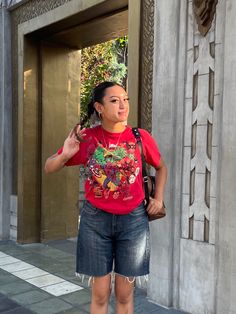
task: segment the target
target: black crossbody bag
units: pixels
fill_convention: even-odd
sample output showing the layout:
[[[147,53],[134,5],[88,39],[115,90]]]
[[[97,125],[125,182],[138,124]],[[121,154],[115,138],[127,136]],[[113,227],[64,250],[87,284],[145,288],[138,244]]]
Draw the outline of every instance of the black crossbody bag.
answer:
[[[147,174],[145,157],[144,156],[143,149],[140,132],[139,132],[138,128],[132,128],[133,133],[136,139],[137,144],[138,144],[141,156],[142,164],[142,172],[144,191],[145,193],[146,209],[148,205],[150,197],[154,197],[155,189],[155,176],[152,176]],[[166,216],[166,209],[164,204],[163,202],[163,206],[159,212],[155,214],[151,214],[147,213],[149,221],[150,221],[162,218]]]

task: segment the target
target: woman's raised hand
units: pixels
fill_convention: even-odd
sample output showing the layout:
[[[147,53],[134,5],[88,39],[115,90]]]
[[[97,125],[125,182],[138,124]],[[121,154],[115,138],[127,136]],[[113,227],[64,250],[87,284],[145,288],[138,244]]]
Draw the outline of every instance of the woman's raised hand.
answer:
[[[69,134],[65,141],[64,142],[63,150],[63,154],[66,159],[69,159],[75,155],[79,150],[80,146],[80,142],[83,142],[86,135],[85,132],[85,128],[81,129],[81,127],[78,123],[74,128]]]
[[[70,132],[68,136],[64,142],[63,150],[61,154],[57,154],[57,153],[47,158],[45,165],[45,172],[48,173],[52,173],[58,171],[63,168],[66,162],[71,158],[79,151],[80,147],[80,142],[84,141],[85,133],[85,128],[81,129],[81,125],[76,125],[74,129]]]

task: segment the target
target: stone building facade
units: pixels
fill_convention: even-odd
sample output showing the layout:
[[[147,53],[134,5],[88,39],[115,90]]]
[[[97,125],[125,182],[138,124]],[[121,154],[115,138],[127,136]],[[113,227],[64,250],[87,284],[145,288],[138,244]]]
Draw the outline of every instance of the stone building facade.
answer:
[[[136,115],[132,116],[132,122],[150,130],[159,143],[160,148],[168,166],[169,174],[166,196],[168,211],[166,219],[150,224],[152,248],[151,271],[147,289],[149,298],[155,302],[164,306],[178,308],[194,314],[236,314],[236,245],[234,240],[236,236],[236,185],[235,180],[236,174],[234,158],[236,154],[236,110],[234,104],[235,97],[236,65],[236,4],[234,0],[203,1],[191,0],[153,0],[133,1],[127,1],[129,25],[128,33],[131,39],[131,50],[138,42],[138,54],[128,60],[133,70],[128,73],[132,76],[136,72],[136,82],[131,91],[131,99],[135,104]],[[37,33],[36,39],[45,37],[44,28],[55,33],[63,31],[63,21],[76,13],[97,5],[100,10],[108,10],[114,1],[78,1],[72,0],[45,1],[0,1],[0,10],[0,179],[0,238],[25,242],[22,236],[25,221],[29,217],[25,213],[21,193],[24,194],[24,172],[27,167],[27,147],[24,142],[31,143],[29,138],[20,137],[25,128],[19,125],[19,118],[28,110],[24,86],[27,60],[21,58],[29,44],[25,42],[31,34]],[[126,6],[126,1],[116,1],[121,7],[117,8],[118,15]],[[61,34],[55,38],[68,43],[69,33],[66,40]],[[135,14],[141,18],[131,23]],[[69,19],[75,28],[75,19]],[[16,170],[23,165],[22,173]],[[80,18],[85,18],[81,13]]]

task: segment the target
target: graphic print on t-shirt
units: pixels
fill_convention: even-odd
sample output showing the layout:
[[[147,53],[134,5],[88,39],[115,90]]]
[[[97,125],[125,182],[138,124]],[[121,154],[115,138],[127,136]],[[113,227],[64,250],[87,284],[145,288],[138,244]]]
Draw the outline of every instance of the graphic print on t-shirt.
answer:
[[[107,148],[100,143],[98,145],[91,157],[90,157],[87,165],[89,170],[89,182],[95,198],[107,198],[112,195],[113,199],[121,198],[124,200],[129,200],[134,197],[130,194],[130,185],[134,183],[139,173],[140,169],[138,161],[135,156],[136,143],[132,142],[124,142],[118,146],[114,145]]]

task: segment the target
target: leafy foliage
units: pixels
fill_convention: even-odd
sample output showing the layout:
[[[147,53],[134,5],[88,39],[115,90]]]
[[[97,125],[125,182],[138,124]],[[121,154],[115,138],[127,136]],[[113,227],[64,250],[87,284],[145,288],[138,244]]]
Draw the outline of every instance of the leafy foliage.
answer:
[[[81,109],[80,114],[82,120],[86,115],[87,105],[90,101],[92,89],[98,84],[103,81],[114,81],[123,85],[126,86],[127,76],[127,66],[128,36],[123,37],[93,46],[89,47],[83,49],[81,53],[81,102],[80,107]]]

